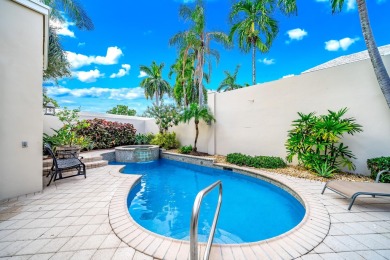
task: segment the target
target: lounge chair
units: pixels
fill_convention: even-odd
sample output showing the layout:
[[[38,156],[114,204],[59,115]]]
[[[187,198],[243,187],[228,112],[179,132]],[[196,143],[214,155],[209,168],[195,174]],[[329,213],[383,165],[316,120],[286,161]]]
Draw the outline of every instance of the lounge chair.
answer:
[[[52,180],[55,181],[61,179],[69,178],[71,177],[83,175],[86,179],[86,170],[85,165],[75,154],[71,154],[71,158],[61,159],[57,159],[54,154],[54,153],[51,148],[48,144],[44,145],[46,151],[48,152],[53,159],[53,161],[51,169],[47,175],[46,176],[47,178],[50,174],[51,176],[50,180],[47,186],[49,186]],[[72,169],[77,169],[77,174],[66,176],[65,177],[62,175],[63,171],[67,170],[71,170]]]
[[[351,200],[349,205],[348,210],[350,210],[354,203],[356,198],[361,195],[371,195],[372,197],[379,196],[390,196],[390,183],[379,183],[380,177],[383,173],[390,173],[390,170],[383,170],[378,173],[376,178],[375,183],[356,182],[342,181],[330,181],[326,183],[323,189],[321,194],[323,194],[326,188],[327,188],[337,193],[342,196]]]

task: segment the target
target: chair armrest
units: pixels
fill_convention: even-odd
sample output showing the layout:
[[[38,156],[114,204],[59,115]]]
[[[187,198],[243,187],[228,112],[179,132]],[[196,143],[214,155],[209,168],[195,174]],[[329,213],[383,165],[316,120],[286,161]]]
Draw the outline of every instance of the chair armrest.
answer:
[[[383,170],[381,171],[377,174],[377,176],[375,181],[377,184],[380,180],[381,175],[386,172],[389,173],[390,173],[390,170]]]

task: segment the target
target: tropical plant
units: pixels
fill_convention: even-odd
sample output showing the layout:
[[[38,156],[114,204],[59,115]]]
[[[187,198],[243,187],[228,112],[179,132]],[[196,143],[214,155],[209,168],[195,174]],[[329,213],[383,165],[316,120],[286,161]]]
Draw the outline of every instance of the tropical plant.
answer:
[[[233,74],[232,74],[228,71],[224,71],[224,72],[226,76],[222,81],[219,86],[217,90],[219,92],[223,90],[223,88],[225,92],[228,91],[236,89],[242,88],[243,86],[236,83],[237,77],[238,72],[240,67],[238,64],[237,66]]]
[[[167,132],[163,133],[159,133],[155,135],[151,142],[151,144],[160,146],[161,148],[168,149],[175,149],[179,147],[180,145],[179,141],[177,140],[176,133],[172,132],[173,133]]]
[[[64,14],[80,29],[92,30],[94,26],[92,21],[78,1],[72,0],[39,0],[43,3],[51,7],[51,11],[50,15],[52,20],[56,20],[60,22],[64,22]],[[56,79],[64,77],[67,77],[71,75],[69,62],[67,61],[65,53],[61,45],[60,40],[57,34],[56,30],[58,29],[51,25],[49,27],[49,39],[48,62],[48,66],[44,73],[44,79]]]
[[[106,112],[106,113],[113,114],[121,115],[134,116],[136,115],[136,110],[132,109],[125,105],[118,105],[114,107]]]
[[[279,8],[283,13],[288,14],[296,12],[296,5],[295,0],[241,0],[233,5],[230,15],[230,19],[233,24],[229,36],[231,41],[236,33],[237,35],[239,48],[246,53],[252,50],[252,81],[253,85],[256,84],[256,51],[257,49],[264,53],[268,52],[278,32],[278,22],[272,17],[276,8]]]
[[[164,67],[164,63],[157,65],[155,61],[153,61],[150,67],[144,65],[140,65],[140,70],[146,73],[146,78],[142,80],[140,86],[144,89],[145,93],[145,97],[152,99],[154,95],[156,99],[156,105],[159,106],[159,99],[162,99],[163,95],[166,94],[171,95],[171,88],[168,82],[162,78],[162,71]]]
[[[337,169],[333,167],[326,161],[324,162],[319,162],[313,166],[313,168],[317,173],[320,176],[325,178],[329,178],[333,177],[333,175],[336,170]]]
[[[140,145],[151,144],[151,142],[155,136],[153,133],[149,133],[145,134],[137,134],[135,137],[134,143],[137,145]]]
[[[192,153],[191,152],[193,149],[192,145],[187,145],[189,146],[183,146],[179,148],[179,153],[186,154]]]
[[[49,97],[47,94],[47,89],[45,88],[43,88],[43,107],[46,107],[47,104],[51,102],[54,106],[54,107],[58,108],[59,106],[58,102],[54,99]]]
[[[156,120],[156,124],[158,125],[160,133],[164,133],[168,131],[169,128],[174,126],[178,124],[180,120],[180,109],[175,106],[171,104],[165,104],[161,103],[158,107],[155,103],[153,106],[147,108],[143,115],[144,117],[148,117],[153,118]]]
[[[388,157],[381,157],[369,159],[367,161],[367,165],[371,172],[371,178],[376,179],[378,173],[383,170],[390,170],[390,156]],[[383,174],[380,180],[381,182],[390,183],[390,174]]]
[[[80,147],[81,150],[92,150],[94,146],[94,144],[90,138],[78,135],[73,131],[69,131],[67,127],[63,127],[57,130],[53,129],[52,130],[56,133],[51,136],[45,133],[43,135],[43,143],[48,144],[49,144],[54,151],[56,151],[57,147],[63,146],[66,145],[70,147],[76,145],[74,146]]]
[[[372,31],[369,19],[367,7],[365,0],[356,0],[357,4],[362,32],[367,48],[374,71],[380,87],[383,93],[389,108],[390,108],[390,78],[377,47]],[[340,12],[343,8],[345,0],[330,0],[332,8],[332,13]]]
[[[333,169],[337,170],[341,167],[348,167],[349,170],[354,170],[355,166],[350,159],[356,159],[352,152],[341,141],[344,134],[354,134],[362,131],[362,126],[356,123],[355,118],[343,118],[347,111],[347,107],[335,112],[328,110],[328,115],[315,116],[315,113],[308,114],[298,113],[300,118],[292,122],[293,129],[288,132],[288,138],[286,145],[288,155],[286,160],[291,163],[293,159],[297,155],[298,162],[308,169],[312,170],[326,168],[328,172]]]
[[[94,143],[94,149],[103,149],[112,148],[118,146],[129,145],[134,144],[136,130],[132,124],[115,122],[94,118],[96,119],[90,120],[85,120],[89,127],[82,128],[77,130],[77,134],[80,136],[87,137]]]
[[[286,167],[286,163],[279,157],[265,156],[254,156],[254,157],[247,155],[239,153],[233,153],[227,155],[226,160],[227,162],[241,166],[246,166],[258,168],[272,168],[270,169],[281,168]]]
[[[184,122],[189,123],[191,119],[194,119],[196,133],[193,150],[195,153],[197,150],[197,142],[199,134],[199,128],[198,126],[201,120],[206,121],[204,122],[210,123],[215,120],[215,119],[212,114],[209,110],[208,107],[202,107],[196,103],[192,103],[189,107],[185,108],[181,116],[181,121]]]
[[[195,6],[191,7],[187,5],[181,5],[178,16],[191,23],[190,29],[188,31],[180,32],[173,36],[170,40],[170,45],[177,45],[183,54],[183,63],[185,64],[187,56],[192,52],[196,57],[196,62],[194,74],[194,85],[198,87],[198,104],[203,107],[204,101],[204,87],[203,82],[205,73],[204,72],[204,67],[207,62],[208,64],[208,75],[211,76],[211,57],[216,57],[217,61],[219,60],[219,55],[217,51],[209,47],[212,40],[222,44],[226,47],[230,47],[231,44],[228,37],[225,33],[217,31],[209,32],[205,32],[206,25],[205,10],[202,0],[198,0]]]

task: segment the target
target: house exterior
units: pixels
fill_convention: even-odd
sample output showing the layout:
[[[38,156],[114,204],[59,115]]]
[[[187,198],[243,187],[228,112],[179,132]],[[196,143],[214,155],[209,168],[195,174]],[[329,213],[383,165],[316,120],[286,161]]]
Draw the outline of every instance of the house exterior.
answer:
[[[0,44],[0,200],[40,191],[42,190],[42,139],[43,123],[42,100],[42,82],[43,70],[46,66],[48,45],[48,19],[50,8],[38,2],[30,0],[0,0],[0,33],[1,37]]]

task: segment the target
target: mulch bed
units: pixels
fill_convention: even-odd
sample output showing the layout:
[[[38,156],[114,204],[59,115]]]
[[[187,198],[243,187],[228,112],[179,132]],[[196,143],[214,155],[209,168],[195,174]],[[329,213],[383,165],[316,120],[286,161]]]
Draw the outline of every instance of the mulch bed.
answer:
[[[269,169],[246,167],[249,168],[267,171],[289,176],[316,181],[326,182],[330,180],[341,180],[359,182],[374,182],[374,180],[369,177],[345,172],[336,172],[332,178],[326,178],[318,176],[315,172],[312,172],[302,167],[298,166],[288,166],[284,168],[274,169]],[[216,163],[222,163],[230,165],[234,165],[226,162],[226,156],[218,155],[211,155],[204,153],[196,152],[196,153],[192,152],[188,155],[191,155],[209,158],[214,158]],[[167,152],[178,153],[177,149],[172,150],[168,150]]]

